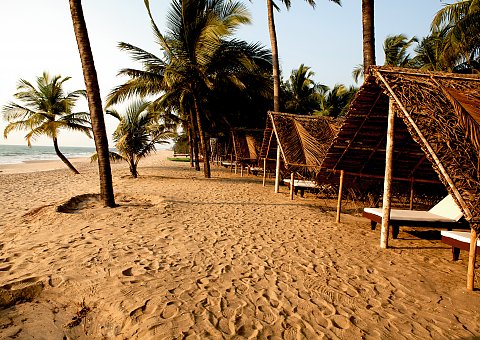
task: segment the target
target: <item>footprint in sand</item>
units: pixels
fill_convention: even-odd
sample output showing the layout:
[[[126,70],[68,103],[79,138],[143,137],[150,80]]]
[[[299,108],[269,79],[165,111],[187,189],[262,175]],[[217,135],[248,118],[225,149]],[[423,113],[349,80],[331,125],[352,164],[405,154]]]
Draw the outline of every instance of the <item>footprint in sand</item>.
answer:
[[[340,315],[335,315],[331,317],[331,320],[334,327],[344,330],[350,328],[350,323],[349,319],[344,316]]]
[[[164,319],[170,319],[174,317],[178,314],[179,310],[179,309],[176,302],[172,301],[168,301],[170,302],[167,302],[163,310],[161,311],[160,316]]]

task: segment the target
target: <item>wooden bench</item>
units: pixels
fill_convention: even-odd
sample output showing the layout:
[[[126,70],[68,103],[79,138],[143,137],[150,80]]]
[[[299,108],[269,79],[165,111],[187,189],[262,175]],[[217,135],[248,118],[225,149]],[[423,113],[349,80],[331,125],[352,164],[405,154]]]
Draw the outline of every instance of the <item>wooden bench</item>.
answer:
[[[459,257],[460,250],[464,250],[469,251],[470,249],[470,232],[456,231],[441,231],[441,241],[444,243],[452,246],[452,257],[453,261],[457,261]],[[480,240],[477,240],[476,254],[480,256]]]

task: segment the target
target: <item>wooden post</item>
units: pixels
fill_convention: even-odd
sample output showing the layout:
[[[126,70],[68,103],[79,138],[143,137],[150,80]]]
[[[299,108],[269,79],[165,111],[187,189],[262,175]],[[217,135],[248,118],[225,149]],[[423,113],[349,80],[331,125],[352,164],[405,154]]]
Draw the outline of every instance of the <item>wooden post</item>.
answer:
[[[384,187],[382,209],[382,219],[381,232],[380,247],[384,249],[388,248],[389,225],[390,221],[391,199],[392,170],[393,159],[394,135],[394,124],[395,118],[394,103],[394,99],[390,98],[389,104],[388,121],[387,133],[386,150],[386,158],[384,182]]]
[[[235,160],[234,169],[234,173],[237,174],[237,163]]]
[[[341,212],[342,199],[343,191],[344,171],[345,170],[341,170],[340,173],[340,178],[339,189],[337,205],[337,211],[336,222],[339,223],[340,223],[341,219],[340,220]]]
[[[292,172],[290,178],[291,176],[290,191],[290,199],[293,200],[294,198],[295,184],[294,186],[295,174],[296,173]]]
[[[276,163],[275,182],[275,193],[279,193],[279,189],[280,173],[280,146],[277,140],[277,152]]]
[[[409,209],[412,210],[413,210],[413,206],[414,192],[414,178],[411,178],[410,187],[410,196]]]
[[[477,235],[476,231],[472,227],[471,232],[470,240],[469,259],[468,263],[467,284],[467,290],[469,291],[473,291],[474,289],[475,273],[475,268],[477,245]]]
[[[266,171],[267,159],[265,156],[263,164],[263,187],[265,187],[266,183]]]
[[[240,164],[240,172],[242,178],[243,176],[243,168],[244,168],[243,164]]]

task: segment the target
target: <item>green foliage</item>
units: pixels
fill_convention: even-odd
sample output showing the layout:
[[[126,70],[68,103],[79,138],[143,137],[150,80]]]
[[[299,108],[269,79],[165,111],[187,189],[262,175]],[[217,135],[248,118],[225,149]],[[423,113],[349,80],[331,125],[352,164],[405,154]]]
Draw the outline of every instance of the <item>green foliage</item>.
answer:
[[[314,73],[308,66],[301,64],[299,68],[292,71],[290,78],[282,84],[285,110],[297,114],[311,114],[321,108],[321,103],[324,93],[328,90],[327,86],[315,83],[313,79]]]
[[[91,138],[91,127],[89,114],[85,112],[71,112],[78,99],[85,97],[85,90],[79,90],[66,93],[63,88],[63,84],[71,77],[62,77],[58,75],[52,77],[46,71],[41,76],[37,77],[35,86],[26,80],[22,79],[18,82],[17,91],[13,96],[23,104],[11,102],[4,106],[2,112],[4,121],[9,122],[4,131],[4,136],[6,139],[10,132],[17,130],[24,130],[28,131],[25,137],[28,145],[31,146],[31,141],[38,137],[44,135],[56,140],[60,129],[64,129],[82,132]]]
[[[135,100],[130,103],[124,112],[120,113],[114,109],[107,110],[107,113],[119,119],[119,123],[113,134],[113,138],[118,154],[110,153],[111,159],[114,160],[120,157],[128,162],[132,176],[137,178],[137,166],[140,159],[155,151],[156,144],[168,143],[168,141],[177,135],[170,130],[163,124],[159,124],[157,112],[151,110],[151,102],[143,100]]]

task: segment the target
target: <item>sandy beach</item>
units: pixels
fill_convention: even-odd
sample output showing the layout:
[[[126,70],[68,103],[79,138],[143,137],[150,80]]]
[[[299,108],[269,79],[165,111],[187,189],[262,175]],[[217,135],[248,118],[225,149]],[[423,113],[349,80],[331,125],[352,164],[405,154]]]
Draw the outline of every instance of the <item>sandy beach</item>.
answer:
[[[310,195],[290,201],[287,188],[275,195],[271,179],[264,188],[261,177],[236,175],[227,169],[213,166],[212,179],[206,179],[186,163],[168,161],[171,151],[160,151],[139,163],[139,179],[130,178],[126,163],[112,164],[117,209],[103,208],[97,199],[99,181],[96,167],[82,158],[72,162],[82,174],[74,176],[58,161],[18,166],[0,166],[0,228],[0,339],[380,339],[458,339],[480,337],[480,291],[466,292],[467,252],[461,251],[459,262],[452,262],[450,248],[438,240],[438,232],[401,228],[399,238],[391,241],[391,249],[383,250],[379,248],[379,230],[372,231],[368,220],[360,217],[361,208],[347,202],[341,224],[335,223],[335,202]]]

